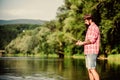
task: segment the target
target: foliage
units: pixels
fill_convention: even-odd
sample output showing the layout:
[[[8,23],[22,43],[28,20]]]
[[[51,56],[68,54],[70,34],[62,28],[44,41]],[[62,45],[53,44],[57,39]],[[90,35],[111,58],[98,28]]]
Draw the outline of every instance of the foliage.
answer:
[[[56,20],[54,20],[47,22],[40,27],[36,28],[33,30],[27,30],[19,35],[18,36],[18,37],[11,42],[6,48],[6,50],[10,53],[22,52],[27,53],[43,53],[48,55],[49,54],[55,54],[53,53],[68,55],[79,54],[83,53],[83,47],[76,46],[75,43],[76,40],[84,40],[85,35],[86,31],[86,28],[84,24],[83,17],[84,14],[90,14],[94,15],[94,20],[99,27],[100,28],[101,36],[101,42],[100,53],[103,54],[107,55],[108,54],[119,54],[120,52],[120,32],[119,34],[120,29],[119,24],[120,26],[120,1],[118,0],[64,0],[64,5],[58,8],[57,17],[56,15]]]
[[[38,25],[34,24],[36,25],[30,24],[7,24],[5,25],[0,25],[0,49],[5,49],[5,48],[11,41],[11,40],[15,39],[18,35],[19,34],[22,32],[26,31],[24,30],[29,30],[34,29],[39,26],[41,25]]]

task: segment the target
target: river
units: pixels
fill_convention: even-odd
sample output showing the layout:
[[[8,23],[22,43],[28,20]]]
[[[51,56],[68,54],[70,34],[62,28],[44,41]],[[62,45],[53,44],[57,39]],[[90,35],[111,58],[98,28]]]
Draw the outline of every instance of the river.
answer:
[[[83,59],[77,59],[67,58],[63,59],[53,58],[43,58],[25,57],[0,57],[0,80],[89,80],[87,72],[85,65],[85,60]],[[97,60],[97,68],[96,68],[100,76],[101,80],[120,80],[120,66],[119,64],[109,63],[109,61],[105,60]]]

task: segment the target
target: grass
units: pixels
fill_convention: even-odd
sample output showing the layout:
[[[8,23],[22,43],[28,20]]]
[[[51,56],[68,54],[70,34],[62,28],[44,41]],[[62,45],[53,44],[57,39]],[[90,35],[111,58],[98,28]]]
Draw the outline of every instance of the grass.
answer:
[[[108,55],[108,59],[113,59],[111,60],[116,59],[120,59],[120,54],[110,54],[112,55]]]
[[[73,58],[77,58],[82,59],[86,58],[84,56],[84,54],[74,54],[72,57]]]
[[[27,54],[20,53],[18,54],[6,54],[3,56],[8,57],[58,57],[58,55],[56,54],[47,54],[49,55],[41,53],[35,54],[31,54],[27,55]]]
[[[108,61],[109,63],[118,64],[120,65],[120,54],[113,54],[115,55],[112,54],[108,56]]]
[[[112,53],[110,56],[109,54],[107,58],[106,58],[110,64],[111,63],[120,64],[120,54],[115,54],[113,55]],[[60,57],[56,54],[48,54],[48,55],[41,53],[37,54],[34,55],[32,54],[28,55],[29,58],[30,57],[50,57],[54,58],[55,57]],[[73,54],[75,55],[70,56],[72,55],[65,55],[65,58],[75,58],[84,59],[84,57],[85,59],[84,54]],[[18,53],[20,54],[5,54],[6,57],[27,57],[28,56],[24,54],[22,53]],[[101,59],[102,59],[102,58],[98,58]],[[103,60],[104,60],[105,59],[103,59]]]
[[[52,58],[56,57],[60,57],[56,54],[49,54],[47,55],[42,53],[36,54],[32,55],[34,54],[29,54],[29,55],[21,53],[17,54],[6,54],[3,56],[8,57],[54,57]],[[65,58],[77,58],[84,59],[84,54],[73,54],[75,55],[70,56],[72,55],[65,55]]]

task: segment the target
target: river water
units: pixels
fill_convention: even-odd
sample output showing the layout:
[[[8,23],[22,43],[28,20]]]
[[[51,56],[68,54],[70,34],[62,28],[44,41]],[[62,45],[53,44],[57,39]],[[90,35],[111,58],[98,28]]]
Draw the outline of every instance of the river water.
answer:
[[[0,57],[0,80],[89,80],[87,72],[85,65],[85,60],[83,59],[77,59],[67,58],[63,59],[53,58],[43,58],[25,57]],[[105,60],[98,60],[97,63],[97,68],[96,68],[100,76],[101,80],[120,80],[120,65],[118,64],[113,63],[109,63],[109,61]]]

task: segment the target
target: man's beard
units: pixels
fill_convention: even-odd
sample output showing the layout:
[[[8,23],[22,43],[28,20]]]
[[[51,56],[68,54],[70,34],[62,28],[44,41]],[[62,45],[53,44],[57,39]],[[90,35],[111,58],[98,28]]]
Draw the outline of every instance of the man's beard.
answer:
[[[85,25],[87,29],[90,25],[91,24],[85,24]]]

